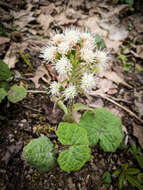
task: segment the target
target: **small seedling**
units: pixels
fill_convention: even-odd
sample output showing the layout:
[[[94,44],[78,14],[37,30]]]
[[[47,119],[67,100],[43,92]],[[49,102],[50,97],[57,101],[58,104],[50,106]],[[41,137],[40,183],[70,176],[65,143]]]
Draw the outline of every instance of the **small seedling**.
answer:
[[[117,170],[112,174],[115,176],[119,176],[119,188],[122,189],[124,185],[125,180],[129,182],[131,185],[136,187],[140,190],[143,190],[143,186],[140,183],[137,178],[137,176],[140,172],[140,170],[136,168],[128,168],[128,163],[124,163],[126,164],[123,164],[121,169]]]

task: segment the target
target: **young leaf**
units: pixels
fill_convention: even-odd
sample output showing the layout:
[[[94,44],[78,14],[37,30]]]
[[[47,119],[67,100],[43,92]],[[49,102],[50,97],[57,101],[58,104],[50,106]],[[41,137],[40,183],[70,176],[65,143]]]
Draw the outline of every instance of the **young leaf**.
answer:
[[[137,155],[136,158],[139,165],[143,170],[143,156],[139,155]]]
[[[107,171],[103,174],[102,179],[104,182],[105,183],[110,184],[112,182],[111,175],[108,171]]]
[[[105,150],[103,151],[111,152],[115,152],[116,150],[119,146],[123,138],[123,135],[120,118],[116,116],[107,110],[103,108],[96,108],[95,110],[94,108],[95,114],[88,111],[84,113],[80,120],[79,125],[81,127],[85,129],[86,129],[88,136],[89,140],[89,144],[92,146],[96,144],[100,139],[100,146]]]
[[[142,183],[143,185],[143,173],[141,173],[137,175],[137,179],[141,185]]]
[[[143,186],[140,184],[139,183],[135,178],[129,175],[127,175],[126,178],[130,184],[136,187],[140,190],[143,190]]]
[[[42,137],[40,137],[37,139],[32,140],[29,144],[24,147],[24,156],[30,166],[35,168],[39,170],[41,172],[45,172],[55,167],[56,163],[56,160],[53,154],[54,149],[54,145],[52,143],[48,138],[49,137],[44,136]]]
[[[125,176],[123,172],[122,172],[120,176],[119,177],[119,188],[122,189],[124,184]]]
[[[134,175],[139,173],[141,171],[139,169],[135,168],[130,168],[126,170],[126,174],[130,175]]]
[[[97,46],[99,50],[101,50],[105,48],[106,48],[106,46],[104,41],[97,33],[94,37],[95,41],[95,43]]]
[[[20,86],[15,85],[13,86],[12,86],[8,92],[8,100],[13,103],[16,103],[20,101],[26,97],[27,93],[26,89],[24,87],[20,87]]]
[[[56,132],[58,139],[62,144],[67,145],[71,145],[69,149],[64,151],[60,154],[58,158],[58,162],[60,166],[61,169],[68,172],[71,171],[75,171],[80,169],[90,158],[90,150],[88,146],[89,144],[86,130],[82,128],[81,128],[76,124],[63,122],[59,124],[58,129]]]
[[[114,171],[113,175],[116,176],[118,176],[121,172],[120,168],[119,170]]]
[[[7,64],[5,64],[1,59],[0,62],[0,81],[2,81],[6,80],[11,77],[11,74],[10,69],[9,69]]]
[[[7,96],[7,92],[3,89],[5,88],[0,88],[0,103],[1,103],[3,99]]]

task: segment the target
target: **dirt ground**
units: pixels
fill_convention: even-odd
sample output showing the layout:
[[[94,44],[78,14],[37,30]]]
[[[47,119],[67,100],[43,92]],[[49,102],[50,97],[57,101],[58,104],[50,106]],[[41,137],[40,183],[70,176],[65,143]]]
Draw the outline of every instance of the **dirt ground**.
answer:
[[[0,189],[3,190],[118,190],[118,179],[112,175],[115,170],[121,168],[121,165],[128,162],[130,167],[139,168],[136,160],[129,151],[132,144],[135,144],[143,149],[143,56],[143,15],[137,7],[133,9],[127,4],[117,4],[116,0],[106,1],[108,0],[68,0],[59,0],[55,1],[45,0],[6,0],[4,1],[0,0],[0,59],[4,60],[8,65],[12,72],[14,77],[9,84],[17,84],[25,86],[30,91],[24,100],[16,104],[9,104],[5,99],[0,106],[0,114],[5,116],[6,120],[0,122]],[[68,173],[62,171],[58,166],[54,169],[45,173],[40,173],[35,169],[29,167],[23,158],[22,149],[32,139],[44,135],[48,136],[52,141],[56,147],[60,147],[55,134],[56,129],[62,118],[63,113],[58,107],[53,115],[53,103],[47,94],[37,92],[45,90],[48,86],[50,81],[59,79],[56,72],[39,57],[40,52],[40,48],[47,44],[51,33],[55,32],[56,30],[61,31],[70,25],[74,25],[80,28],[84,27],[93,33],[98,34],[104,39],[107,47],[110,51],[111,59],[108,70],[103,77],[99,77],[96,92],[91,95],[91,101],[79,97],[82,102],[92,107],[105,107],[121,118],[125,135],[123,142],[115,153],[104,153],[98,145],[92,148],[92,159],[79,171]],[[113,181],[108,185],[102,180],[102,176],[106,171],[110,172]],[[135,190],[136,188],[125,182],[123,190]],[[106,95],[105,97],[97,96],[97,92]]]

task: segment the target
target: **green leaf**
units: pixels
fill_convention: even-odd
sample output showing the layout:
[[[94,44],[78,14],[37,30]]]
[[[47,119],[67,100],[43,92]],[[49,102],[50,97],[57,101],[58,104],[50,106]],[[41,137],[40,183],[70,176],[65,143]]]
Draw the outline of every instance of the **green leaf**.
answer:
[[[6,80],[11,77],[11,74],[10,69],[9,69],[7,64],[5,64],[1,59],[0,62],[0,81],[2,81]]]
[[[129,150],[131,154],[135,156],[141,153],[141,148],[140,147],[136,147],[135,143],[134,145],[133,143],[131,147]]]
[[[120,173],[122,174],[119,176],[119,188],[122,189],[123,187],[124,182],[125,178],[125,177],[124,173]]]
[[[122,171],[125,173],[126,172],[128,167],[128,163],[126,163],[122,165]]]
[[[105,42],[104,41],[101,37],[101,36],[97,34],[94,36],[95,42],[95,43],[97,46],[99,50],[101,50],[105,48],[106,48]]]
[[[139,165],[143,170],[143,156],[139,155],[137,155],[136,158]]]
[[[6,92],[7,91],[8,91],[9,86],[8,82],[4,81],[0,81],[0,88],[4,88]]]
[[[62,144],[67,145],[89,145],[89,143],[86,130],[80,127],[75,123],[61,122],[59,125],[57,130],[56,133],[58,137],[58,139]]]
[[[135,178],[129,175],[127,175],[126,178],[130,184],[136,187],[140,190],[143,190],[143,186],[140,184],[139,183]]]
[[[137,179],[141,185],[142,183],[143,185],[143,173],[141,173],[137,175]]]
[[[73,105],[73,110],[72,108],[73,111],[86,110],[93,111],[93,109],[83,104],[77,104],[79,103]]]
[[[44,136],[42,137],[40,137],[37,139],[32,140],[29,144],[24,147],[24,156],[30,166],[35,168],[39,170],[41,172],[45,172],[55,167],[56,165],[56,160],[53,154],[54,149],[54,145],[52,143],[48,138],[49,137]]]
[[[16,103],[20,101],[26,97],[27,93],[26,89],[25,88],[20,86],[15,85],[13,86],[12,86],[8,92],[8,100],[13,103]]]
[[[4,88],[0,88],[0,103],[1,103],[3,99],[7,96],[7,93]]]
[[[118,176],[121,172],[120,168],[119,170],[114,171],[113,174],[113,175]]]
[[[103,174],[102,179],[104,182],[105,183],[110,184],[112,182],[111,175],[108,171],[107,171]]]
[[[134,175],[139,173],[141,171],[139,169],[135,168],[130,168],[126,170],[126,174],[130,175]]]
[[[123,135],[120,118],[116,116],[107,110],[103,108],[96,108],[95,110],[94,108],[95,114],[88,111],[84,113],[80,120],[79,125],[81,127],[85,129],[86,129],[88,135],[89,143],[91,146],[96,145],[100,140],[100,146],[105,150],[103,151],[111,152],[115,152],[116,150],[119,146],[123,138]]]
[[[82,128],[80,128],[77,124],[73,123],[69,123],[63,122],[59,124],[58,129],[56,132],[58,139],[62,144],[66,145],[70,145],[69,149],[64,151],[60,154],[58,158],[58,162],[60,166],[61,169],[68,172],[71,171],[76,171],[80,169],[89,159],[90,161],[90,152],[91,152],[88,146],[89,144],[86,130]]]

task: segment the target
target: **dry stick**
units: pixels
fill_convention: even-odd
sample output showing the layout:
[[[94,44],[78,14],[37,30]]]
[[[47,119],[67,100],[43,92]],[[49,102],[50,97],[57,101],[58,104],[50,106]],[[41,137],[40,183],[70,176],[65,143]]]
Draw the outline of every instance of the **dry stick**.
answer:
[[[34,90],[27,90],[28,93],[42,93],[46,94],[48,92],[46,91]]]
[[[111,102],[124,110],[134,117],[142,123],[143,123],[143,120],[138,117],[137,115],[127,108],[119,104],[113,100],[112,99],[111,97],[104,94],[97,93],[96,95],[95,93],[95,96],[99,96]],[[93,96],[94,96],[94,94],[90,94]]]

